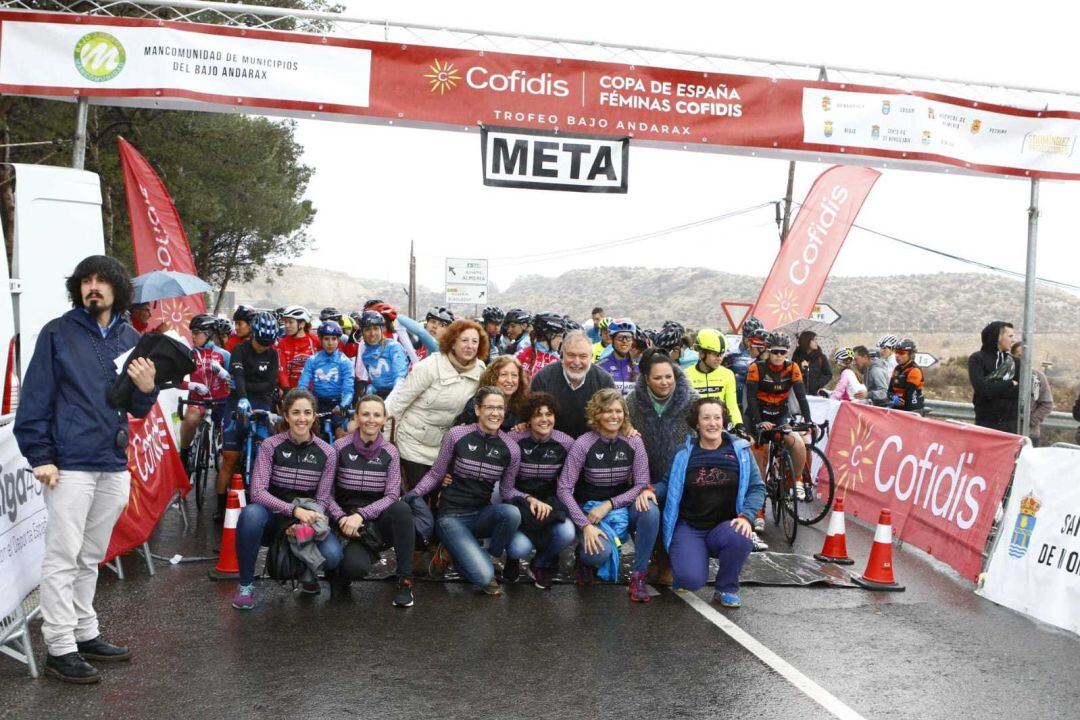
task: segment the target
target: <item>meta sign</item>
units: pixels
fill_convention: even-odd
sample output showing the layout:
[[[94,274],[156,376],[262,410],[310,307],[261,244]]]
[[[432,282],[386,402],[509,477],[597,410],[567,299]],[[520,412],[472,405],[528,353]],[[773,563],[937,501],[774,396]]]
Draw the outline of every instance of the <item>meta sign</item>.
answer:
[[[490,186],[609,193],[627,193],[629,137],[618,138],[535,131],[517,128],[484,127],[481,134],[484,185]]]

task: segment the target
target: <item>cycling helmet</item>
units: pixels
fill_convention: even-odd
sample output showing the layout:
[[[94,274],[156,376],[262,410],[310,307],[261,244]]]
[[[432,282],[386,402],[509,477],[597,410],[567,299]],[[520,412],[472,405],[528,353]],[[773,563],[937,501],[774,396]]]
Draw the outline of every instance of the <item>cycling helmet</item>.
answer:
[[[531,317],[529,313],[523,309],[519,308],[515,308],[506,312],[504,317],[503,324],[505,326],[513,323],[526,324],[531,321]]]
[[[379,313],[385,318],[387,322],[392,322],[396,320],[398,313],[394,307],[382,301],[378,301],[369,307],[365,306],[365,311],[369,310],[369,309]]]
[[[363,310],[367,310],[372,308],[377,305],[386,305],[385,301],[378,299],[369,299],[364,303]]]
[[[607,326],[609,334],[613,337],[618,334],[623,333],[628,333],[635,337],[637,333],[637,327],[633,321],[628,318],[621,318],[617,320],[612,320]],[[604,324],[602,319],[601,324]]]
[[[715,352],[723,355],[727,349],[725,337],[717,330],[710,328],[706,328],[699,331],[696,338],[696,344],[699,351]]]
[[[677,331],[680,335],[684,335],[686,331],[685,327],[677,321],[671,320],[666,320],[662,326],[662,330],[666,330],[673,329]]]
[[[260,343],[264,345],[271,345],[278,339],[278,326],[277,321],[272,313],[268,312],[260,312],[251,319],[252,337]]]
[[[583,329],[582,325],[576,321],[571,318],[569,315],[563,316],[564,325],[565,325],[566,332],[575,331],[579,331]]]
[[[494,306],[489,306],[484,308],[482,315],[483,321],[497,323],[501,324],[505,316],[504,312],[501,308]]]
[[[319,338],[327,336],[331,336],[340,338],[343,333],[341,326],[336,322],[331,319],[321,322],[317,330],[317,334]]]
[[[285,318],[293,319],[299,322],[306,322],[310,324],[311,320],[311,315],[308,310],[298,305],[292,305],[283,309],[280,317]]]
[[[878,342],[878,347],[882,349],[892,349],[896,347],[900,340],[897,336],[888,334],[881,337]]]
[[[448,308],[437,306],[428,311],[425,320],[429,320],[434,319],[448,325],[456,320],[454,315]]]
[[[842,347],[835,352],[833,357],[836,362],[840,364],[848,364],[854,359],[855,355],[852,348]]]
[[[910,338],[905,338],[898,341],[895,346],[894,350],[903,350],[912,353],[916,352],[917,346],[914,340]]]
[[[560,316],[553,313],[538,313],[532,320],[533,329],[535,336],[539,339],[545,339],[549,340],[566,332],[566,325],[564,319]]]
[[[192,332],[201,332],[209,334],[215,331],[217,327],[217,318],[211,315],[202,313],[196,315],[190,320],[189,327]]]
[[[386,321],[382,314],[374,310],[367,310],[363,312],[358,321],[358,327],[362,330],[368,327],[385,327]]]
[[[342,313],[338,311],[335,307],[329,306],[320,310],[319,318],[321,322],[323,321],[332,320],[340,323],[342,317]]]
[[[666,351],[669,351],[677,347],[682,340],[684,332],[676,322],[673,326],[669,327],[665,323],[665,327],[656,335],[655,342],[656,346]]]
[[[769,334],[768,337],[767,343],[770,348],[778,347],[787,349],[790,348],[792,342],[790,336],[783,332],[776,331]]]
[[[656,332],[651,329],[641,329],[639,328],[635,335],[635,344],[639,349],[644,350],[654,345],[655,343]]]
[[[747,345],[754,345],[763,346],[767,344],[770,336],[769,332],[763,328],[759,328],[751,332],[751,333],[746,339]]]
[[[763,329],[763,323],[755,316],[750,315],[745,318],[741,327],[741,332],[744,339],[748,339],[755,330]]]
[[[233,333],[233,324],[227,317],[218,317],[217,320],[215,331],[223,337],[227,337]]]
[[[616,321],[611,316],[604,316],[600,321],[597,327],[601,330],[609,329],[611,324]]]
[[[250,322],[251,320],[257,312],[255,308],[251,306],[243,304],[239,304],[236,308],[233,314],[233,321],[241,321]]]

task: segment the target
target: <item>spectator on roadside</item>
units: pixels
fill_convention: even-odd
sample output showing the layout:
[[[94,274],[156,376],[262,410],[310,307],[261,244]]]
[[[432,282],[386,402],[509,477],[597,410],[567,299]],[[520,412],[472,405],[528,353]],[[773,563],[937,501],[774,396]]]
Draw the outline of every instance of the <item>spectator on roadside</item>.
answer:
[[[593,308],[591,314],[592,322],[592,326],[585,331],[588,338],[593,344],[601,342],[601,336],[600,323],[604,316],[603,308],[598,306]]]
[[[792,357],[792,361],[800,366],[808,395],[817,395],[819,391],[826,387],[832,378],[832,371],[828,359],[820,349],[817,339],[817,334],[807,329],[798,335],[798,345]]]
[[[1033,367],[1032,388],[1032,402],[1030,417],[1029,437],[1034,447],[1039,447],[1041,435],[1041,425],[1054,409],[1054,404],[1051,387],[1044,372]],[[1011,347],[1010,351],[1019,372],[1024,348],[1022,342],[1016,340]]]
[[[841,371],[836,387],[829,394],[830,398],[836,400],[864,400],[867,396],[866,388],[857,369],[857,358],[854,349],[845,347],[838,350],[834,355],[834,359]]]
[[[863,346],[858,346],[854,349],[856,356],[856,363],[864,374],[868,400],[875,406],[883,407],[888,404],[888,390],[890,379],[890,374],[887,368],[887,364],[877,349],[871,350]]]
[[[531,381],[531,392],[547,392],[555,397],[559,408],[556,418],[556,429],[575,439],[588,431],[585,414],[586,405],[594,393],[601,389],[615,387],[613,379],[607,372],[591,363],[592,344],[583,331],[570,331],[564,338],[561,350],[561,360],[542,369]]]
[[[981,333],[982,346],[979,350],[971,354],[968,361],[969,379],[974,391],[973,400],[976,425],[1008,432],[1015,432],[1017,424],[1018,392],[1016,365],[1010,353],[1015,336],[1012,324],[1002,321],[994,321],[985,326]]]

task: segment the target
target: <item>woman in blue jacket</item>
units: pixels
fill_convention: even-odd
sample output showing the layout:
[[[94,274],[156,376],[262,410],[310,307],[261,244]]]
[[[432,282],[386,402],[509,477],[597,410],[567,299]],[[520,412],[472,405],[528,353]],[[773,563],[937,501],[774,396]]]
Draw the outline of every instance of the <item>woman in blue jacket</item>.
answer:
[[[765,488],[748,442],[724,431],[726,421],[724,405],[716,398],[701,398],[690,408],[688,423],[698,436],[688,435],[683,447],[675,456],[668,475],[667,495],[663,513],[663,542],[669,553],[674,580],[672,587],[695,591],[707,583],[710,557],[717,557],[719,564],[715,584],[714,600],[726,607],[740,608],[739,575],[752,549],[752,522],[765,500]]]

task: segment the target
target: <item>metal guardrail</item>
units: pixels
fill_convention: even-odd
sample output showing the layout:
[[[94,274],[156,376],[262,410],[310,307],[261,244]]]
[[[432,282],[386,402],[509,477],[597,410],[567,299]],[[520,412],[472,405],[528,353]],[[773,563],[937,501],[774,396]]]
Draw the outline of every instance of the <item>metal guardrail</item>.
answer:
[[[955,419],[974,423],[974,409],[972,404],[948,401],[925,399],[925,406],[932,411],[931,418],[940,418]],[[1071,413],[1061,412],[1052,412],[1040,426],[1045,429],[1062,429],[1077,430],[1078,422],[1072,418]]]

